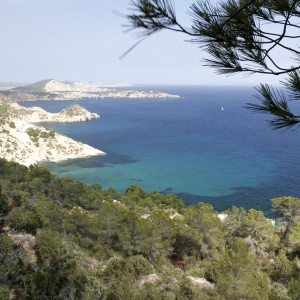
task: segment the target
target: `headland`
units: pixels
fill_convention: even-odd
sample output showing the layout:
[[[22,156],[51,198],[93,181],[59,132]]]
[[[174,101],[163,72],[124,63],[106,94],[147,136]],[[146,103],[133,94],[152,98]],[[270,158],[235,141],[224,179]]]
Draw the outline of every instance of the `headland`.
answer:
[[[0,157],[10,161],[14,161],[27,166],[41,162],[58,162],[70,159],[81,158],[100,155],[105,155],[103,151],[94,148],[81,142],[74,140],[50,129],[32,124],[38,122],[74,122],[91,120],[101,117],[97,114],[88,112],[86,109],[76,104],[70,105],[58,113],[54,114],[49,113],[38,107],[30,108],[25,108],[15,103],[9,104],[1,103],[0,108]]]

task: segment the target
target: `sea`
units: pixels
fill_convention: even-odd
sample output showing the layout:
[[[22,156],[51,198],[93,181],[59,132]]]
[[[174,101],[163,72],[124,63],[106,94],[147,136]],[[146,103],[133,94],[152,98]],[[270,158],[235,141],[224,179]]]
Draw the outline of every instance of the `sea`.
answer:
[[[179,196],[188,207],[202,201],[211,204],[217,211],[221,212],[233,206],[262,210],[267,215],[271,215],[271,198],[286,196],[300,197],[299,170],[300,129],[285,131],[272,130],[266,122],[268,115],[255,114],[243,107],[248,103],[260,103],[254,95],[258,94],[252,86],[154,85],[138,85],[127,89],[158,91],[177,95],[181,97],[164,99],[156,98],[114,98],[50,101],[19,102],[24,107],[39,106],[49,112],[57,112],[75,102],[90,111],[98,113],[101,118],[85,122],[69,123],[40,123],[72,138],[104,151],[106,155],[102,156],[71,160],[59,163],[41,163],[55,175],[81,181],[88,185],[99,182],[105,190],[112,187],[119,192],[124,193],[127,187],[132,184],[138,185],[148,192],[155,190],[165,194],[174,194]],[[299,113],[299,108],[291,101],[292,108]]]

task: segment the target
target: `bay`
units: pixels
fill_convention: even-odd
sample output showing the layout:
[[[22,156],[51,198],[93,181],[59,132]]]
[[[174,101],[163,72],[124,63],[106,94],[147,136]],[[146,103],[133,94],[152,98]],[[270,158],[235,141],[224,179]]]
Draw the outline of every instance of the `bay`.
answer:
[[[111,187],[123,193],[130,184],[140,185],[147,191],[158,190],[159,192],[176,194],[183,199],[186,205],[193,205],[200,201],[210,203],[219,211],[235,206],[263,210],[266,214],[270,213],[270,198],[292,195],[290,196],[300,197],[299,174],[299,130],[284,132],[270,130],[265,123],[266,116],[254,114],[242,107],[248,102],[257,103],[254,89],[250,87],[224,86],[135,86],[134,89],[152,90],[178,94],[182,98],[160,99],[139,99],[119,98],[87,99],[75,101],[49,101],[19,102],[26,107],[39,106],[50,112],[57,112],[71,103],[78,103],[91,112],[97,112],[102,118],[86,122],[72,123],[41,123],[41,125],[49,127],[70,137],[106,152],[106,156],[94,157],[57,163],[43,163],[54,175],[67,176],[88,184],[99,182],[105,190]]]

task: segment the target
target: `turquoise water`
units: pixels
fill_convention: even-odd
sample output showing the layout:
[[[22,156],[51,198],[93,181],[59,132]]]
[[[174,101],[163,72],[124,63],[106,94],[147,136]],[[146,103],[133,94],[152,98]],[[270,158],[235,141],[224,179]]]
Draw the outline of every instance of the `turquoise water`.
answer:
[[[247,87],[153,86],[144,89],[164,91],[182,96],[180,99],[90,99],[75,101],[90,111],[99,113],[102,118],[86,122],[68,124],[42,123],[46,126],[106,152],[105,156],[69,161],[57,164],[52,163],[42,164],[59,176],[68,176],[89,184],[100,182],[105,190],[111,186],[122,193],[131,184],[140,185],[147,191],[157,190],[164,193],[178,194],[188,206],[200,201],[210,202],[220,211],[233,205],[270,211],[270,198],[286,195],[300,196],[300,188],[298,183],[299,173],[297,166],[299,165],[297,131],[282,133],[269,129],[264,122],[265,116],[252,114],[242,107],[247,102],[255,102],[254,89]],[[57,112],[74,101],[40,101],[20,103],[25,106],[40,106],[48,111]]]

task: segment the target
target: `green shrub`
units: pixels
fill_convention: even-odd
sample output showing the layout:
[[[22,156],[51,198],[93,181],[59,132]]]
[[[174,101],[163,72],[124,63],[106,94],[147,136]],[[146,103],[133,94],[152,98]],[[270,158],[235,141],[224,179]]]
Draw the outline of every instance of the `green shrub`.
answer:
[[[0,285],[0,299],[4,300],[8,300],[9,298],[9,296],[10,292],[8,287],[3,285]]]
[[[7,220],[9,227],[19,231],[24,230],[28,233],[30,233],[35,234],[37,229],[42,226],[42,222],[40,218],[36,213],[32,212],[24,207],[17,207],[12,210],[12,211],[8,216],[8,220]]]
[[[29,136],[35,138],[39,137],[40,133],[40,129],[37,128],[35,129],[31,127],[26,130],[26,131]]]
[[[9,126],[12,128],[16,128],[15,124],[12,120],[10,123],[9,121]]]
[[[50,134],[48,132],[44,131],[40,133],[40,137],[43,138],[49,138]]]
[[[53,139],[55,136],[55,132],[52,128],[49,132],[49,134]]]

